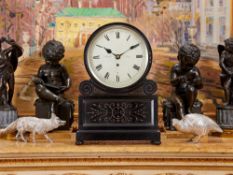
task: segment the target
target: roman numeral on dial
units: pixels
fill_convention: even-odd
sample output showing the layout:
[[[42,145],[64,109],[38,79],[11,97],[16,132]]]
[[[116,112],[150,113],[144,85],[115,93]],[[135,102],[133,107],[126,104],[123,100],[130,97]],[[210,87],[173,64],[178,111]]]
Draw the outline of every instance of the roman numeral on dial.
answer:
[[[109,37],[107,36],[109,35],[104,35],[105,39],[108,41],[110,41]]]
[[[120,80],[120,78],[117,74],[116,76],[116,82],[119,82]]]
[[[119,39],[120,37],[120,32],[116,32],[116,38]]]
[[[102,64],[101,64],[97,66],[96,65],[96,70],[99,71],[102,69]]]
[[[143,58],[143,55],[136,55],[136,58]]]
[[[107,72],[104,77],[106,79],[108,79],[110,74],[108,73],[110,72]]]
[[[100,59],[100,58],[99,54],[98,56],[93,56],[93,59]]]
[[[132,79],[132,77],[129,73],[127,74],[130,79]]]
[[[129,40],[131,36],[129,35],[126,40],[129,41]]]
[[[138,71],[139,71],[140,67],[141,66],[135,65],[134,64],[133,68]]]

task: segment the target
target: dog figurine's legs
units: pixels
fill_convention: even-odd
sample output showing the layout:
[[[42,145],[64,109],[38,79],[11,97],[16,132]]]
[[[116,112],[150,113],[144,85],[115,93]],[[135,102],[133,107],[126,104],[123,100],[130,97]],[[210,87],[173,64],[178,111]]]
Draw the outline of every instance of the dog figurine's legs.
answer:
[[[21,138],[26,144],[27,142],[28,141],[24,138],[24,134],[23,131],[18,131]]]
[[[49,138],[47,134],[45,133],[44,132],[44,137],[51,143],[53,143],[53,140]]]
[[[30,141],[30,133],[29,132],[25,132],[24,134],[24,138],[28,141]]]
[[[20,137],[19,139],[20,135],[19,132],[17,132],[16,137],[16,141],[19,141]]]
[[[193,144],[194,143],[198,143],[204,135],[199,135],[197,136],[193,138],[192,139]]]
[[[35,138],[36,132],[34,130],[32,133],[32,142],[35,143],[36,143],[36,139]]]

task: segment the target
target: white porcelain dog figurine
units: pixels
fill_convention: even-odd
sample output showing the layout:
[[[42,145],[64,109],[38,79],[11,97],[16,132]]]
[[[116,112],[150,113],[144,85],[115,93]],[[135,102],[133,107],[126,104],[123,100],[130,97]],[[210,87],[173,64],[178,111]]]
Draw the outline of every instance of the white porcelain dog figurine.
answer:
[[[182,132],[185,133],[190,133],[194,134],[194,136],[191,140],[196,143],[204,136],[207,135],[212,132],[218,132],[222,133],[223,131],[213,120],[206,116],[201,114],[193,113],[192,114],[188,114],[183,117],[182,120],[174,119],[172,119],[172,124],[177,130]]]
[[[65,125],[66,121],[61,120],[60,118],[55,115],[56,114],[52,112],[51,117],[50,119],[42,119],[34,117],[23,117],[19,118],[15,121],[10,124],[9,126],[4,129],[0,129],[0,136],[17,131],[16,138],[17,142],[20,138],[25,142],[27,142],[27,139],[24,137],[27,132],[32,133],[32,142],[36,143],[35,136],[37,134],[44,135],[44,136],[49,142],[53,142],[48,136],[47,134],[48,132],[57,128],[60,126],[61,126]]]

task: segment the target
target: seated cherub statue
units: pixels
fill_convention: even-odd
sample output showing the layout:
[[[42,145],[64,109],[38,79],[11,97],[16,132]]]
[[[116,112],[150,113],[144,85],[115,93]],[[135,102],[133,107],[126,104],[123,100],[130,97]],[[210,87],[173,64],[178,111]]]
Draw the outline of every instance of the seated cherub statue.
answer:
[[[59,64],[59,61],[64,57],[64,53],[65,51],[64,46],[60,42],[55,40],[51,40],[46,43],[42,50],[42,54],[45,60],[45,64],[42,65],[39,69],[37,76],[33,77],[33,79],[36,85],[36,91],[38,96],[42,99],[48,101],[63,103],[65,100],[63,97],[63,93],[70,88],[71,84],[71,80],[68,74],[66,69],[63,65]]]
[[[220,73],[221,84],[225,92],[225,104],[228,105],[233,105],[233,91],[232,81],[233,75],[233,38],[230,38],[225,40],[225,46],[221,45],[218,46],[219,58],[220,62],[220,66],[222,70],[221,75]]]
[[[36,92],[39,97],[36,102],[36,113],[37,117],[42,118],[49,118],[49,111],[51,104],[54,104],[54,110],[57,115],[63,117],[62,119],[66,120],[66,126],[63,126],[68,130],[73,120],[73,114],[74,106],[73,102],[69,100],[64,97],[64,92],[70,88],[71,84],[71,80],[67,71],[65,67],[58,62],[64,57],[65,48],[61,42],[55,40],[51,40],[46,43],[42,49],[42,55],[45,60],[45,64],[41,65],[38,71],[37,76],[34,76],[33,79],[35,86]]]
[[[186,44],[179,49],[178,55],[178,59],[179,63],[175,64],[172,68],[171,73],[171,83],[174,88],[175,86],[175,89],[172,94],[172,100],[175,105],[178,118],[181,118],[186,114],[194,112],[192,110],[194,105],[196,101],[198,89],[200,89],[203,87],[201,75],[197,67],[195,66],[198,61],[200,57],[200,51],[198,47],[192,44]]]

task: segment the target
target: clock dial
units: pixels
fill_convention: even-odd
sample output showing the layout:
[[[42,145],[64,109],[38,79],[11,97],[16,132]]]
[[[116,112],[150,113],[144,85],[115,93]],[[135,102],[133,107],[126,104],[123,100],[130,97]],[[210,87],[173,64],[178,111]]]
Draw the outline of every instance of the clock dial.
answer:
[[[120,23],[116,23],[103,28],[98,30],[91,36],[85,49],[85,56],[86,66],[89,71],[89,74],[99,83],[105,86],[112,88],[125,88],[130,86],[138,82],[148,71],[150,67],[151,63],[151,51],[148,42],[142,34],[132,26]]]

